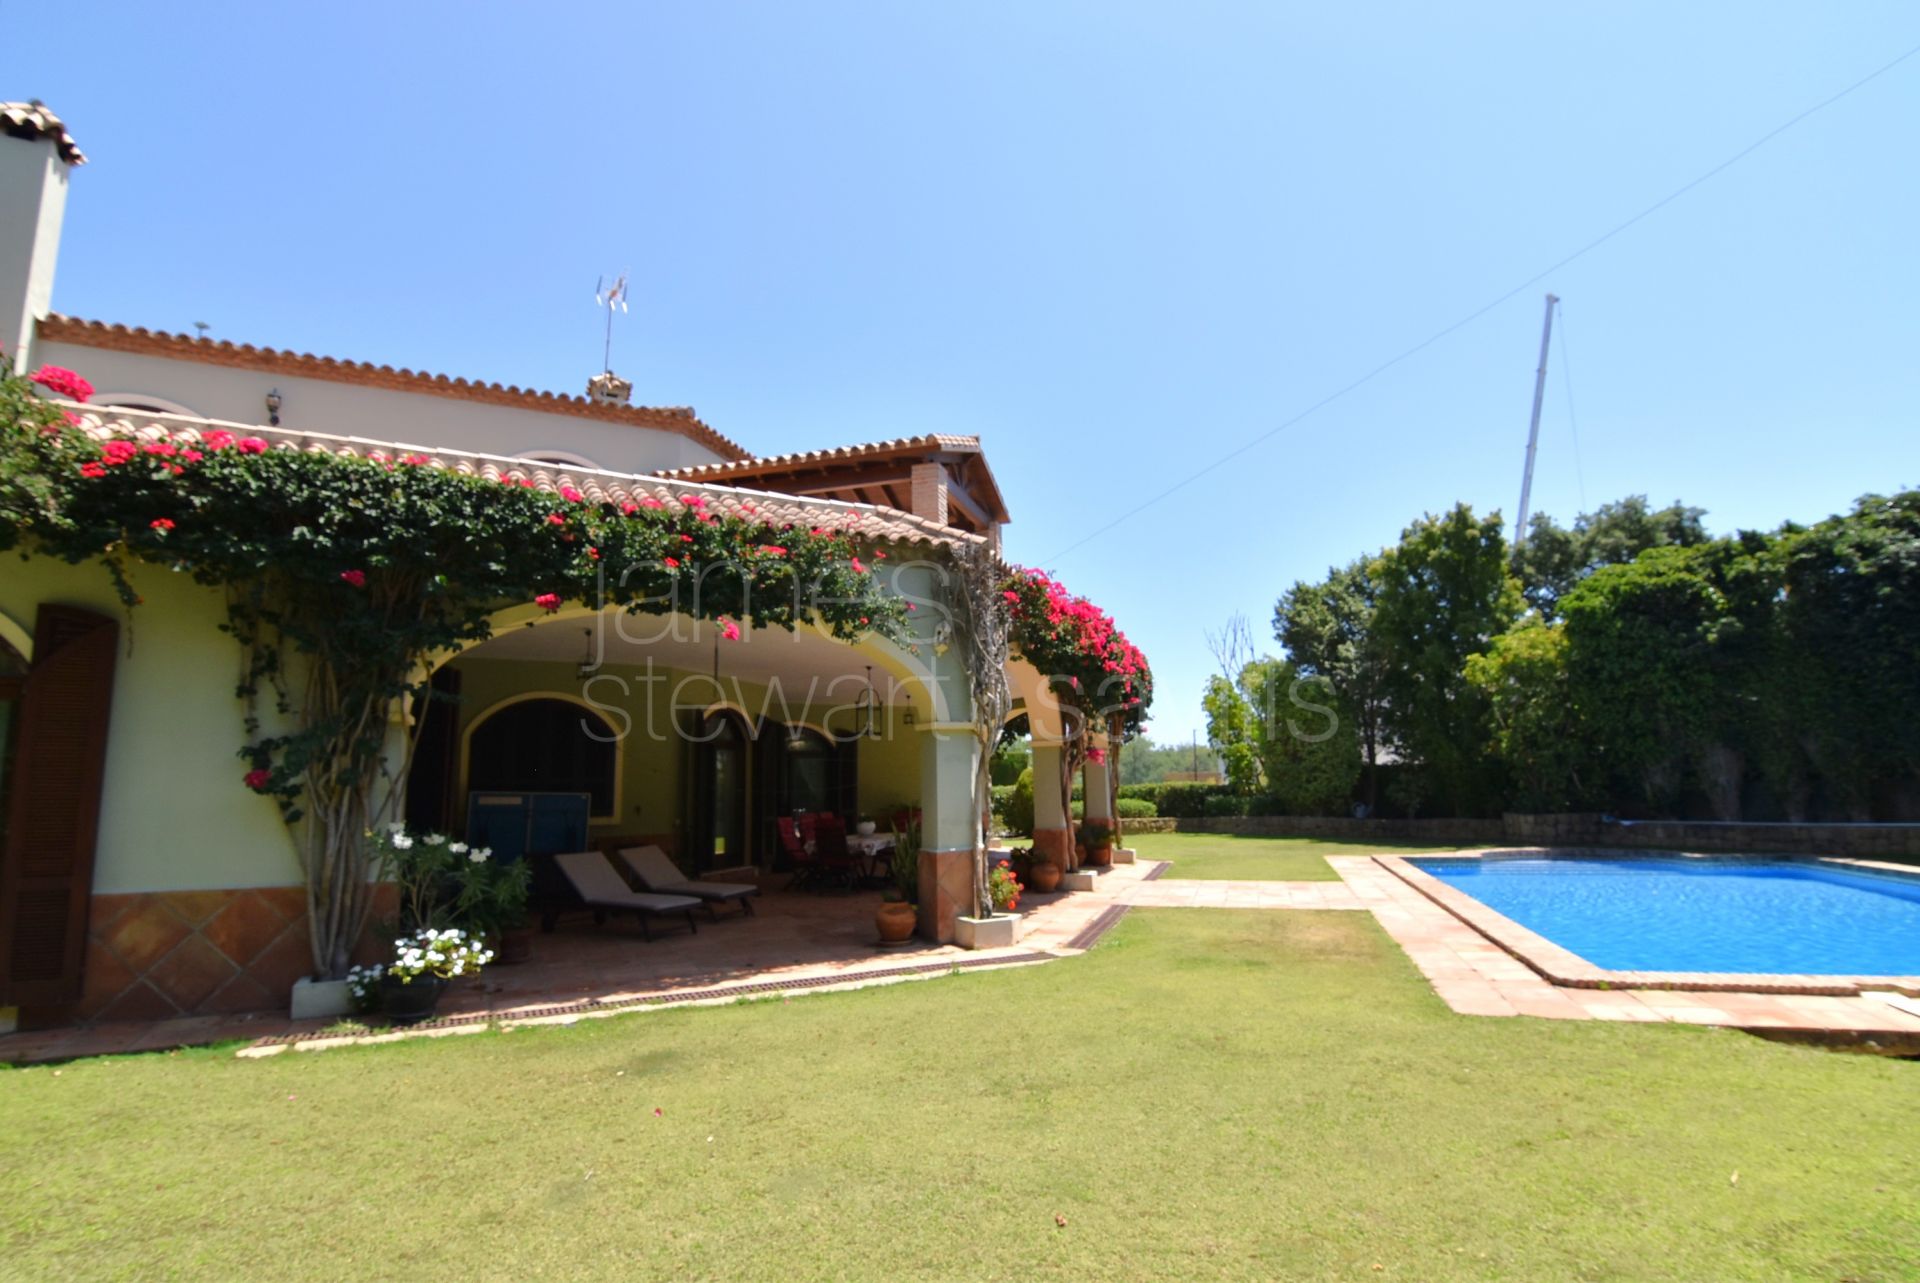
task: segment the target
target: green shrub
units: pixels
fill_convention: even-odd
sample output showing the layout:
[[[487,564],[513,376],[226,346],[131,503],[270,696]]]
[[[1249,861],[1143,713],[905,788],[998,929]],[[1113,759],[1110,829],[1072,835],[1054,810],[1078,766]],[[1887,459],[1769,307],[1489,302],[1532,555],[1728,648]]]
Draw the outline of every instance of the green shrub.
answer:
[[[1157,805],[1163,791],[1169,786],[1163,782],[1156,783],[1124,784],[1119,787],[1116,795],[1121,799],[1146,800]]]
[[[1017,785],[1010,783],[1005,785],[995,784],[990,787],[990,805],[992,815],[1004,824],[1006,817],[1006,810]]]
[[[1021,772],[1015,783],[1011,785],[1000,817],[1010,833],[1022,835],[1031,835],[1034,827],[1034,790],[1033,769],[1029,767]]]
[[[1186,818],[1198,817],[1206,813],[1207,799],[1216,796],[1226,796],[1229,790],[1223,785],[1181,784],[1164,785],[1156,801],[1159,815]]]
[[[1116,809],[1119,818],[1124,820],[1154,818],[1158,816],[1158,809],[1153,801],[1143,798],[1123,796],[1117,800]]]
[[[1221,791],[1204,798],[1202,814],[1207,817],[1227,817],[1245,815],[1247,811],[1248,799],[1238,796],[1226,791]]]

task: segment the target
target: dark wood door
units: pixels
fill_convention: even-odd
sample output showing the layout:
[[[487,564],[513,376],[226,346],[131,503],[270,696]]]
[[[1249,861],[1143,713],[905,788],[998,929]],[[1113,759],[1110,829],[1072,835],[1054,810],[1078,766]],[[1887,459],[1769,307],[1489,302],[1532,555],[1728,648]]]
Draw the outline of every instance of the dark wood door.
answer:
[[[60,1007],[79,998],[117,648],[117,624],[109,617],[76,607],[42,605],[36,623],[33,662],[19,688],[17,737],[6,801],[5,848],[0,870],[0,1003],[28,1007]]]

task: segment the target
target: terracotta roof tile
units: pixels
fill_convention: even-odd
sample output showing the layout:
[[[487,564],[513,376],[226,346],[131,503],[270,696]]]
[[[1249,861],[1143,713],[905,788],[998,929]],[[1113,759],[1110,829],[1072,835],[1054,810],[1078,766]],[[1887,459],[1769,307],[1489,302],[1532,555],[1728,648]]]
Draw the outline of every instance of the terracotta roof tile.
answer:
[[[627,474],[446,449],[208,420],[187,416],[74,405],[85,430],[98,440],[122,437],[142,441],[191,441],[219,429],[238,437],[259,437],[275,448],[374,459],[425,458],[425,465],[499,482],[531,482],[534,489],[558,495],[568,485],[580,491],[589,502],[619,504],[653,499],[678,510],[689,496],[700,496],[710,510],[772,523],[828,527],[878,542],[930,545],[982,542],[979,537],[892,508],[654,476]]]
[[[664,472],[665,476],[709,478],[742,473],[761,472],[826,463],[859,462],[892,455],[933,451],[981,453],[981,443],[977,436],[928,434],[920,436],[772,456],[748,457],[725,463],[689,466]]]
[[[73,167],[85,164],[87,159],[66,129],[61,119],[38,101],[0,103],[0,134],[28,140],[54,139],[61,158]]]
[[[698,420],[691,408],[608,405],[573,396],[300,353],[50,314],[38,323],[39,339],[229,367],[243,368],[594,419],[674,432],[731,459],[748,459],[745,449]]]

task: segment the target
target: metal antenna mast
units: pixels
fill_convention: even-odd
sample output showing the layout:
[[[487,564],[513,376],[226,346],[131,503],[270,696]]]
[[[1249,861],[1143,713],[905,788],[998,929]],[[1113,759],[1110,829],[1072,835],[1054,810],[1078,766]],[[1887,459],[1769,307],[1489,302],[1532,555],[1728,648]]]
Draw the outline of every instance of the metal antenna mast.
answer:
[[[596,305],[607,308],[607,316],[603,354],[603,370],[611,372],[610,356],[611,334],[615,310],[627,312],[628,274],[623,272],[609,284],[607,277],[601,277],[596,287],[595,297]]]
[[[1546,299],[1542,338],[1534,392],[1520,498],[1512,539],[1514,558],[1518,558],[1526,537],[1529,506],[1546,378],[1554,309],[1560,300],[1549,292]]]

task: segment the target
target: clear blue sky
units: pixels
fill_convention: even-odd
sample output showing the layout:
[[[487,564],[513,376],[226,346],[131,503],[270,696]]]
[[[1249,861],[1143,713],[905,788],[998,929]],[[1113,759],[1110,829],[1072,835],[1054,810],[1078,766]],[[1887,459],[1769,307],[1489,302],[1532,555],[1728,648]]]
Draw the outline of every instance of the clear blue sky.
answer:
[[[203,319],[222,337],[572,392],[599,366],[595,275],[631,266],[637,305],[620,324],[614,361],[646,403],[691,404],[717,429],[764,453],[934,431],[982,434],[1015,517],[1008,549],[1112,609],[1160,674],[1155,736],[1185,740],[1208,665],[1202,630],[1244,610],[1263,634],[1280,589],[1395,539],[1407,520],[1457,501],[1514,510],[1544,290],[1564,295],[1579,458],[1558,370],[1549,387],[1535,504],[1560,516],[1633,492],[1705,506],[1715,531],[1817,519],[1865,492],[1920,482],[1919,56],[1808,120],[1703,186],[1364,387],[1073,552],[1085,534],[1530,277],[1920,40],[1920,12],[1905,4],[1399,5],[864,4],[437,6],[101,5],[70,0],[57,13],[60,41],[13,38],[0,47],[0,98],[42,97],[65,117],[92,159],[73,186],[55,306],[81,316],[184,331]]]

